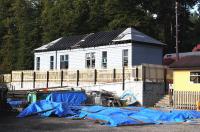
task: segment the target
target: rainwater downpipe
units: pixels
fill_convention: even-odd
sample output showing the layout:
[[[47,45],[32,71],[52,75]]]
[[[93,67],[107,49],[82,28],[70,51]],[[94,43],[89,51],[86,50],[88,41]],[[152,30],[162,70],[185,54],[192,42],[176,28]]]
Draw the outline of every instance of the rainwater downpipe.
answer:
[[[56,58],[55,56],[56,60],[56,65],[55,69],[57,70],[57,49],[56,51]]]

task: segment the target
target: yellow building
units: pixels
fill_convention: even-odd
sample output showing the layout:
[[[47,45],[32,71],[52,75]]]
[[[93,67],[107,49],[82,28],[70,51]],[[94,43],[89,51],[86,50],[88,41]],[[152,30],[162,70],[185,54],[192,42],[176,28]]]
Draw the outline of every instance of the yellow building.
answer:
[[[196,103],[199,102],[200,102],[200,56],[189,56],[182,58],[178,61],[177,61],[170,65],[170,68],[173,69],[173,98],[174,106],[177,108],[183,108],[196,109]]]

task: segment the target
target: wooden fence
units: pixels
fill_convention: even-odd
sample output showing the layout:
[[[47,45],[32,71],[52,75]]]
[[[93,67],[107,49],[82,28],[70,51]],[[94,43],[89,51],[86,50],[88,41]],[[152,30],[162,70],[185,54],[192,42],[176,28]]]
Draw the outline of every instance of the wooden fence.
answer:
[[[11,74],[2,74],[4,75],[0,75],[0,83],[7,83],[11,82]]]
[[[92,84],[100,83],[125,82],[125,80],[145,81],[152,82],[165,82],[167,78],[167,69],[165,66],[155,65],[144,64],[144,65],[135,66],[131,68],[115,69],[98,69],[78,70],[71,70],[41,71],[35,71],[31,70],[23,71],[14,71],[13,70],[11,74],[5,74],[1,76],[0,80],[7,83],[10,82],[17,82],[21,83],[21,88],[25,87],[24,86],[24,83],[29,82],[33,83],[33,88],[36,88],[36,82],[41,82],[46,83],[46,87],[49,87],[49,82],[53,82],[60,83],[60,87],[63,87],[64,82],[72,83],[76,83],[78,87],[81,82],[88,83],[94,83]]]
[[[173,94],[173,107],[177,109],[190,109],[194,110],[195,109],[196,111],[197,107],[197,102],[200,102],[200,92],[184,91],[174,91]]]

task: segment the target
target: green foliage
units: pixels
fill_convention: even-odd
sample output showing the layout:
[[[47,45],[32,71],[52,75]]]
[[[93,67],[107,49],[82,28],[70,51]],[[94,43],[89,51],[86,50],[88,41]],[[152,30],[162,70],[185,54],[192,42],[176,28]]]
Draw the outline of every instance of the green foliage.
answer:
[[[12,70],[27,69],[33,68],[33,50],[42,45],[58,38],[64,36],[94,32],[105,30],[111,30],[126,27],[134,27],[147,34],[162,41],[167,44],[165,52],[171,53],[175,51],[175,0],[153,0],[155,1],[147,0],[92,0],[14,0],[0,0],[0,71],[9,72]],[[200,42],[199,36],[200,32],[200,21],[199,14],[191,14],[190,9],[200,1],[200,0],[194,0],[190,1],[186,0],[180,0],[180,15],[179,19],[180,25],[180,51],[190,51],[194,45]],[[157,17],[153,17],[156,13]]]

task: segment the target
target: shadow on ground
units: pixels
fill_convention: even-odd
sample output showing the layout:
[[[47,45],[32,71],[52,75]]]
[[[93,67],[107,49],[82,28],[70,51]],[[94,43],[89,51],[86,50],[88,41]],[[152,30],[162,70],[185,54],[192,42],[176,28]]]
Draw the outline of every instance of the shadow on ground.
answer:
[[[154,125],[134,126],[112,127],[104,126],[94,123],[94,121],[88,120],[74,120],[63,118],[54,117],[44,118],[34,116],[32,117],[20,118],[16,118],[17,113],[8,113],[4,114],[0,114],[0,132],[122,132],[126,131],[135,132],[170,132],[198,132],[200,129],[200,125],[179,124],[165,125]]]

